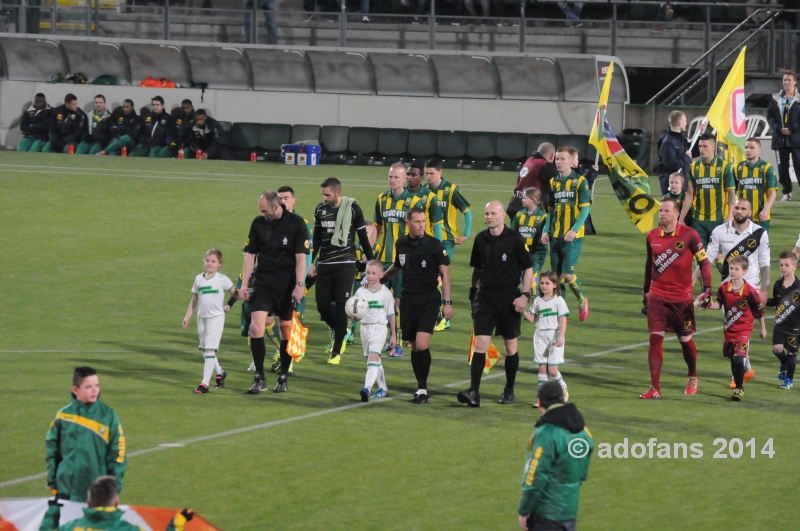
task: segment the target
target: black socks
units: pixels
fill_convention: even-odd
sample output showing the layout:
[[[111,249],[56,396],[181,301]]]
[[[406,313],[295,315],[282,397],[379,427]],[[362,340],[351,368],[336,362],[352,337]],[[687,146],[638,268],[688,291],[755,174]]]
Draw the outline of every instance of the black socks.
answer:
[[[418,389],[427,390],[427,380],[431,365],[431,354],[429,349],[426,349],[417,351],[418,359]]]
[[[797,354],[793,354],[786,357],[787,378],[793,380],[795,372],[797,361]]]
[[[288,354],[287,350],[288,340],[280,340],[280,375],[286,375],[292,362],[292,357]]]
[[[515,383],[516,375],[518,371],[519,363],[519,358],[518,354],[514,354],[506,356],[505,363],[505,371],[507,382],[505,388],[505,393],[513,393]]]
[[[470,368],[471,376],[471,384],[470,388],[476,392],[479,392],[480,384],[483,371],[485,367],[486,353],[482,353],[474,352]]]
[[[737,389],[743,389],[743,385],[745,368],[745,358],[743,357],[734,355],[731,359],[731,368],[735,383]]]
[[[257,338],[251,337],[250,345],[257,376],[264,378],[264,362],[266,354],[266,349],[264,339],[263,337]]]

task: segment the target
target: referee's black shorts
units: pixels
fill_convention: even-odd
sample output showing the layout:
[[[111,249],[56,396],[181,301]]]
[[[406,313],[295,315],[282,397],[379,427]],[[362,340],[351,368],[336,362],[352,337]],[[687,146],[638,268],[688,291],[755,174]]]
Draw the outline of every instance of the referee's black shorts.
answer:
[[[356,272],[356,264],[354,263],[346,263],[328,264],[322,263],[318,264],[317,270],[315,287],[316,293],[316,300],[318,308],[327,306],[333,302],[344,303],[351,295]]]
[[[418,294],[410,294],[405,291],[400,301],[400,327],[402,330],[402,340],[407,341],[416,341],[417,333],[422,333],[433,334],[434,328],[439,318],[441,299],[440,293],[428,294],[424,295]]]
[[[295,275],[293,271],[289,273],[273,273],[255,277],[251,287],[250,304],[250,312],[266,311],[270,316],[276,317],[281,321],[291,321],[294,308],[292,294],[295,284]]]
[[[490,336],[494,334],[501,336],[505,339],[517,339],[521,333],[521,314],[515,310],[513,301],[521,295],[517,287],[508,289],[479,289],[473,303],[473,327],[475,336]]]

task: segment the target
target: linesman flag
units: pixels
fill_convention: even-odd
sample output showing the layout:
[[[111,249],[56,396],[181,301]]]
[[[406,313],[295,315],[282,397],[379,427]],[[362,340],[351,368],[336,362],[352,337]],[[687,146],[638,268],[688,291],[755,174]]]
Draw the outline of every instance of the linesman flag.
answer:
[[[635,225],[642,233],[646,233],[657,225],[660,202],[650,195],[649,179],[647,174],[630,158],[616,138],[607,120],[607,105],[611,84],[614,62],[609,65],[603,85],[596,115],[589,141],[597,150],[609,170],[609,181],[623,209]]]
[[[488,375],[493,366],[498,362],[501,356],[499,351],[491,342],[486,354],[486,358],[483,373]],[[471,364],[475,348],[475,342],[474,329],[472,332],[468,357],[468,363]]]
[[[746,141],[746,134],[744,76],[746,45],[741,51],[716,97],[706,116],[708,122],[712,128],[716,130],[718,150],[722,152],[720,156],[729,162],[735,165],[746,159],[744,153]]]
[[[287,353],[298,363],[300,363],[306,352],[306,341],[308,333],[308,328],[305,328],[300,321],[297,312],[293,312],[291,330],[287,345]]]

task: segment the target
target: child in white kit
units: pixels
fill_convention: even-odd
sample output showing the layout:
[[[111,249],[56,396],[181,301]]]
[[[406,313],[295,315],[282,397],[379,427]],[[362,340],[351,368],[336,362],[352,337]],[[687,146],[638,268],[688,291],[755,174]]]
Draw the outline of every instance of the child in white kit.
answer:
[[[539,290],[541,295],[536,297],[531,306],[529,311],[522,313],[527,321],[537,323],[537,328],[533,338],[534,354],[534,362],[539,364],[538,380],[540,385],[547,382],[549,377],[560,384],[563,390],[565,399],[568,399],[567,386],[559,371],[559,365],[564,364],[564,353],[565,335],[569,311],[565,302],[561,295],[557,273],[548,271],[541,274],[539,282]]]
[[[368,357],[365,384],[360,392],[361,402],[368,402],[370,390],[377,380],[379,388],[372,396],[373,399],[382,398],[388,396],[388,388],[386,384],[384,371],[381,360],[381,353],[386,342],[386,327],[389,323],[391,334],[388,347],[394,347],[397,343],[395,308],[394,297],[387,287],[381,284],[380,280],[384,275],[383,266],[380,261],[373,260],[368,263],[365,273],[366,285],[357,290],[355,296],[368,302],[369,310],[363,318],[353,320],[361,323],[360,332],[364,355]]]
[[[199,341],[199,348],[204,354],[204,374],[202,383],[196,388],[195,393],[200,394],[209,393],[208,388],[212,372],[216,370],[216,388],[224,388],[224,382],[227,375],[220,365],[216,356],[223,331],[225,318],[224,301],[226,292],[233,294],[237,291],[232,281],[225,275],[217,271],[223,264],[222,252],[214,248],[205,253],[204,259],[205,273],[200,274],[196,277],[191,291],[193,295],[182,324],[182,329],[187,329],[193,312],[197,308],[197,321]]]

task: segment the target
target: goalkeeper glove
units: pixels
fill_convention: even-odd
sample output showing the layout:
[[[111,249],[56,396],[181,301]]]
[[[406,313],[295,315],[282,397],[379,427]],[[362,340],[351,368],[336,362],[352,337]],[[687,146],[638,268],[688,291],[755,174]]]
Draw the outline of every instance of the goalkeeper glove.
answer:
[[[704,290],[699,299],[699,304],[698,306],[702,309],[707,309],[711,305],[712,301],[712,288],[708,286],[704,286]]]

